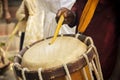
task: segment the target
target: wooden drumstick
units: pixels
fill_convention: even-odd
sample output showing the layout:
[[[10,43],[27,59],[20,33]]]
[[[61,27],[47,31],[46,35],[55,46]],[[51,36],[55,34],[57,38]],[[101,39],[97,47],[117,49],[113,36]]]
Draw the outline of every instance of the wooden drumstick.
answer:
[[[61,15],[59,20],[58,23],[56,30],[52,39],[50,43],[48,44],[52,44],[56,39],[60,29],[64,20],[64,16],[62,15]]]
[[[81,33],[83,33],[86,29],[92,18],[94,14],[94,12],[97,6],[98,2],[98,0],[88,0],[88,2],[87,2],[85,7],[82,13],[82,15],[80,19],[80,23],[78,27],[78,31]]]

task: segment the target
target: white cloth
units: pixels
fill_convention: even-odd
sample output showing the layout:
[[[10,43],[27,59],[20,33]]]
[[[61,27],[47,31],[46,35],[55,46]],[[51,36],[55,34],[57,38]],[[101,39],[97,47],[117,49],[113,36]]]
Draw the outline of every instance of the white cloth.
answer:
[[[45,3],[48,3],[49,11],[50,9],[52,13],[56,14],[59,9],[63,7],[65,7],[69,9],[71,9],[74,4],[76,0],[43,0],[47,2]],[[71,28],[67,25],[65,23],[61,28],[60,32],[58,33],[63,34],[75,34],[75,27]],[[55,32],[53,31],[49,32],[52,34],[50,36],[54,34],[50,32]],[[52,26],[57,27],[55,25]]]
[[[53,36],[54,33],[56,28],[57,24],[55,20],[56,13],[61,7],[65,7],[71,9],[71,8],[73,5],[75,1],[76,0],[24,0],[24,4],[27,8],[30,15],[28,18],[27,24],[26,26],[25,37],[24,44],[25,46],[30,44],[38,40],[51,36]],[[60,33],[65,34],[74,34],[75,32],[75,28],[70,28],[66,25],[65,25],[61,27]]]

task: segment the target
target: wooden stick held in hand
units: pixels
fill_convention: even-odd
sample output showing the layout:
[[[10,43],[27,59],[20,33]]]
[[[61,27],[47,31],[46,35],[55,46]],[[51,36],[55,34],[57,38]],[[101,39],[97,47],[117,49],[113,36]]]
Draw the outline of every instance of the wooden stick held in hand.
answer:
[[[59,20],[58,23],[56,30],[52,39],[50,43],[51,44],[53,44],[56,39],[60,29],[64,20],[64,16],[62,15],[61,15]]]

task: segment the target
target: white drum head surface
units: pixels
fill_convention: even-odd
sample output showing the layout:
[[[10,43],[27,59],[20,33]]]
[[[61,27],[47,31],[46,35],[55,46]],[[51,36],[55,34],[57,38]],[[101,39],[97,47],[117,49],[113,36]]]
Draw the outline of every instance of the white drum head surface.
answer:
[[[53,44],[49,45],[49,44],[51,40],[52,39],[47,39],[36,44],[31,47],[24,53],[22,61],[22,66],[27,68],[31,70],[38,70],[38,68],[46,69],[48,68],[57,67],[65,63],[67,63],[72,62],[76,60],[83,54],[84,54],[87,49],[87,46],[81,41],[76,38],[71,37],[67,37],[63,36],[64,37],[57,37],[57,38]]]

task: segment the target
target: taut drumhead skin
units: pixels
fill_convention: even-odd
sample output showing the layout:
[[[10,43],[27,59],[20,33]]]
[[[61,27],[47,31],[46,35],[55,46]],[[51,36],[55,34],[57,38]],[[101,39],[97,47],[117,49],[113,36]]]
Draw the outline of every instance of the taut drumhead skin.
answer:
[[[65,63],[72,62],[78,59],[78,57],[79,57],[83,54],[84,54],[87,49],[87,46],[82,42],[76,38],[70,37],[66,37],[62,36],[64,37],[58,37],[54,43],[50,45],[49,46],[49,41],[50,43],[51,39],[47,39],[38,43],[34,45],[26,51],[24,55],[23,56],[22,62],[22,66],[27,68],[31,70],[38,70],[38,68],[42,68],[45,69],[55,67],[57,67]]]

